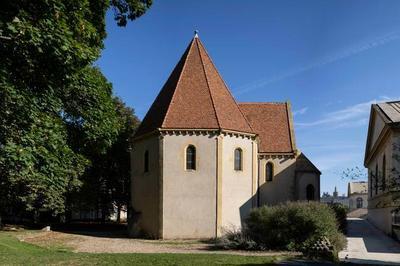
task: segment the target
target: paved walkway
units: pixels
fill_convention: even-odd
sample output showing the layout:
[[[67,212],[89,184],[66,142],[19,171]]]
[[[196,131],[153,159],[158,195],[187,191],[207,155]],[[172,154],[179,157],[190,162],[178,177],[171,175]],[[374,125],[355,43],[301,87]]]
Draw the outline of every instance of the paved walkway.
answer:
[[[358,218],[348,218],[347,249],[339,253],[339,256],[342,261],[366,264],[371,264],[378,265],[376,264],[393,265],[400,265],[400,244],[392,239],[376,228],[366,220]]]

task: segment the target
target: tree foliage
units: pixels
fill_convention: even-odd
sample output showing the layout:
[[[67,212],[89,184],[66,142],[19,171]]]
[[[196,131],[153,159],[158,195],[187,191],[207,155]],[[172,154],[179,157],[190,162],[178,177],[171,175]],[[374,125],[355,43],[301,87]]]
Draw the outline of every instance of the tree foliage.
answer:
[[[70,209],[77,211],[101,211],[98,218],[104,219],[116,208],[120,210],[128,207],[128,203],[130,198],[130,138],[133,134],[139,123],[138,118],[134,115],[134,111],[130,108],[125,106],[121,99],[115,97],[114,101],[117,108],[117,112],[121,129],[115,141],[106,153],[99,153],[95,152],[89,156],[92,163],[91,167],[86,172],[83,177],[83,184],[80,190],[75,192],[70,195],[71,201]]]
[[[369,173],[364,169],[359,168],[361,167],[348,168],[342,172],[342,179],[359,180],[363,180],[368,179],[368,191],[369,195],[382,195],[386,193],[391,193],[391,201],[382,200],[378,199],[374,204],[376,205],[374,206],[385,207],[388,203],[392,206],[397,206],[394,211],[400,211],[400,170],[398,167],[400,164],[400,140],[397,140],[397,142],[392,143],[392,153],[391,158],[387,158],[392,160],[391,168],[388,168],[386,165],[376,169],[370,169]],[[386,167],[383,170],[382,167]]]
[[[113,6],[114,12],[114,18],[119,26],[126,26],[128,20],[133,20],[143,15],[146,11],[151,5],[152,4],[152,0],[111,0],[111,5]]]
[[[94,154],[104,154],[109,149],[123,127],[112,94],[112,86],[97,68],[92,65],[100,54],[106,34],[105,27],[105,15],[108,8],[113,7],[118,25],[125,25],[128,19],[132,20],[142,15],[151,4],[151,0],[35,0],[16,0],[3,2],[0,12],[0,204],[0,209],[11,205],[20,206],[27,210],[43,208],[50,210],[55,214],[65,212],[65,194],[78,188],[82,182],[81,177],[90,164]]]

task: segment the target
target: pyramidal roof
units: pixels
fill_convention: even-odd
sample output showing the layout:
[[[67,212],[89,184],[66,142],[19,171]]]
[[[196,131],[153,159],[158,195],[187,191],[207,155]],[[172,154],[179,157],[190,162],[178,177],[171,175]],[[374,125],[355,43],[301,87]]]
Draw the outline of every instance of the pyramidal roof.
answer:
[[[237,104],[198,37],[196,35],[191,42],[147,113],[137,131],[135,137],[149,133],[157,129],[220,129],[250,133],[254,133]]]

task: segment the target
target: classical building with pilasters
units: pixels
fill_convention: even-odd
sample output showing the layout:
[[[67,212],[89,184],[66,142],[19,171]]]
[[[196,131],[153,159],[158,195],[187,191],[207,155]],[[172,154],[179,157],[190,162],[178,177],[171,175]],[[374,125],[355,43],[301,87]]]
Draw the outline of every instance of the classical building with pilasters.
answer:
[[[398,210],[400,206],[400,101],[389,102],[373,104],[371,108],[364,164],[368,171],[368,219],[376,226],[388,234],[397,234],[400,238],[400,212]]]

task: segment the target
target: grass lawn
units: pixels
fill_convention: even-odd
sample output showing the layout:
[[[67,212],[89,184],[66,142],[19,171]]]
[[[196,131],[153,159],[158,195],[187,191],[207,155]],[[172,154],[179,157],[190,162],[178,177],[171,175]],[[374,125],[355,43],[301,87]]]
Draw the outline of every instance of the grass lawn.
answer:
[[[0,231],[0,265],[41,265],[46,264],[69,265],[104,265],[108,264],[113,265],[189,265],[242,265],[240,264],[265,265],[272,264],[286,258],[271,256],[266,257],[256,256],[224,255],[216,254],[122,254],[104,254],[74,253],[62,247],[55,247],[45,248],[22,242],[17,239],[17,233],[11,232]]]

